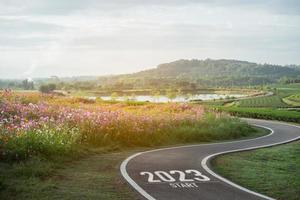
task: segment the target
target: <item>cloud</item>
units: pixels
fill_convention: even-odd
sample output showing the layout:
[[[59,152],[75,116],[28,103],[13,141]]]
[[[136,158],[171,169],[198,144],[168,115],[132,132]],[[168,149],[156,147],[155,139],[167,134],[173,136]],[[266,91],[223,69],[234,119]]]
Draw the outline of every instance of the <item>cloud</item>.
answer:
[[[1,0],[0,5],[0,49],[2,56],[5,52],[5,58],[0,56],[0,76],[12,76],[4,67],[9,66],[13,69],[19,69],[25,75],[31,74],[36,76],[57,74],[64,75],[85,73],[94,74],[125,72],[142,69],[146,66],[150,67],[159,63],[181,58],[230,57],[238,57],[253,61],[264,61],[262,55],[266,55],[265,62],[272,62],[285,63],[289,62],[300,63],[299,57],[300,25],[299,2],[290,0],[285,1],[273,0],[260,1],[230,0],[168,0],[164,1],[152,0],[117,0],[113,1],[95,0],[76,0],[72,1],[50,0]]]
[[[102,0],[84,0],[86,1],[78,0],[67,1],[55,0],[2,0],[0,3],[0,14],[19,14],[24,15],[33,14],[54,15],[69,14],[73,12],[88,10],[93,8],[101,12],[109,12],[125,10],[135,7],[142,7],[146,8],[154,6],[162,7],[181,6],[188,6],[192,4],[197,5],[205,5],[211,7],[225,7],[230,8],[234,7],[262,9],[268,12],[272,12],[284,14],[294,14],[299,15],[300,9],[300,2],[297,0],[263,0],[265,1],[257,0],[201,0],[163,0],[165,1],[157,0],[116,0],[112,1]]]

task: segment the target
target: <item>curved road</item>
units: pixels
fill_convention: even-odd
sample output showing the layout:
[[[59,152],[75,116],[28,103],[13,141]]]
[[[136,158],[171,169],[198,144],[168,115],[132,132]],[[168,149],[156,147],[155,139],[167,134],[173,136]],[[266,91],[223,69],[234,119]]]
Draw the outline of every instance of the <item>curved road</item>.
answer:
[[[250,200],[271,199],[273,198],[259,194],[237,185],[213,172],[210,168],[209,160],[214,156],[226,153],[238,151],[247,150],[276,145],[285,143],[300,139],[300,127],[284,123],[272,121],[249,119],[245,119],[251,124],[269,129],[271,133],[266,136],[253,139],[221,143],[194,145],[160,149],[134,154],[122,162],[120,169],[122,175],[126,180],[140,195],[140,199],[159,200],[188,200],[192,199],[207,200]]]

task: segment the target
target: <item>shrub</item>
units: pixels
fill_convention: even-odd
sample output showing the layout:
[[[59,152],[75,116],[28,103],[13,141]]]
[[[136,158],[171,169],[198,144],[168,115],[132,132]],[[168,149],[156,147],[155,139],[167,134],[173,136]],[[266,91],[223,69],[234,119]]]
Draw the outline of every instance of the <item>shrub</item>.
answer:
[[[39,91],[43,93],[49,93],[56,89],[56,85],[54,84],[44,84],[45,85],[42,85],[39,87]]]

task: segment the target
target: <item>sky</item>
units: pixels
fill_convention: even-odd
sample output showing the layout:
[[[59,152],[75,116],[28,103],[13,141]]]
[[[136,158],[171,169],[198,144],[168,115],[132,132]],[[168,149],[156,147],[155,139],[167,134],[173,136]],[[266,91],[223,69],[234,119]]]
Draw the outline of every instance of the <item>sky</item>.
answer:
[[[102,75],[138,72],[142,70],[152,68],[162,63],[174,61],[180,59],[219,59],[224,58],[250,61],[259,63],[286,64],[300,64],[300,0],[173,0],[52,0],[0,0],[0,79],[57,76]]]

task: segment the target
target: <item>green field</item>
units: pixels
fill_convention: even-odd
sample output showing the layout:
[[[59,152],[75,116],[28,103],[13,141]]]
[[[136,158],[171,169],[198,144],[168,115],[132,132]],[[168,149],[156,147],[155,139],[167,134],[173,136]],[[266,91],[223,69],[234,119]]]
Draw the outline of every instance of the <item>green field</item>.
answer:
[[[263,108],[283,108],[292,107],[295,105],[287,104],[284,100],[284,98],[293,95],[299,91],[300,91],[300,89],[294,88],[276,88],[278,89],[274,90],[274,94],[270,96],[261,97],[257,97],[241,100],[236,103],[237,106],[240,107]]]
[[[295,143],[271,148],[240,153],[236,153],[218,157],[212,163],[216,171],[221,175],[229,179],[238,184],[263,194],[282,200],[296,200],[300,199],[300,181],[299,177],[300,171],[299,164],[300,166],[300,142]],[[255,118],[271,120],[275,120],[300,123],[300,111],[296,109],[300,102],[300,84],[291,84],[287,85],[276,85],[276,89],[272,89],[274,96],[257,97],[235,101],[224,101],[223,104],[211,104],[207,103],[208,108],[221,111],[226,112],[239,117]]]
[[[296,94],[289,96],[285,98],[283,98],[283,101],[287,104],[295,107],[299,107],[300,105],[300,93],[299,93],[297,94]]]
[[[264,97],[259,97],[248,99],[242,100],[237,103],[238,107],[250,107],[254,108],[265,107],[280,108],[289,107],[289,105],[285,104],[282,100],[278,95],[274,95],[270,96]]]
[[[227,112],[233,115],[240,117],[256,118],[263,119],[275,120],[300,123],[300,112],[297,108],[300,103],[300,84],[289,84],[287,85],[275,85],[279,88],[271,88],[274,94],[270,96],[256,97],[233,101],[235,100],[225,101],[218,101],[218,103],[212,102],[206,102],[205,105],[209,108]]]
[[[300,123],[300,113],[299,111],[281,110],[270,108],[251,108],[231,107],[214,107],[214,109],[216,109],[227,112],[231,114],[239,117],[254,118],[262,119],[275,120],[291,122]]]
[[[212,161],[214,169],[221,175],[238,184],[255,191],[280,200],[300,200],[300,180],[299,176],[300,172],[300,156],[299,158],[300,150],[300,141],[289,144],[270,148],[251,151],[247,152],[235,153],[218,157]]]
[[[274,88],[284,89],[295,90],[300,90],[300,83],[294,83],[292,84],[275,84],[269,85],[269,87]]]

